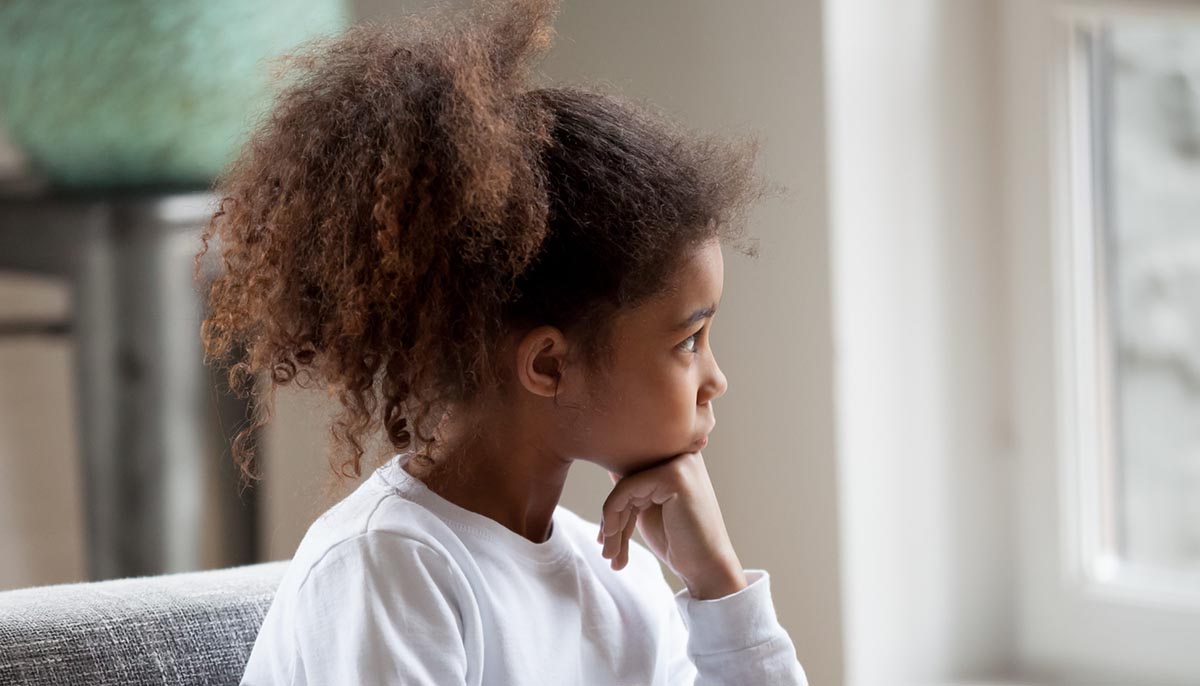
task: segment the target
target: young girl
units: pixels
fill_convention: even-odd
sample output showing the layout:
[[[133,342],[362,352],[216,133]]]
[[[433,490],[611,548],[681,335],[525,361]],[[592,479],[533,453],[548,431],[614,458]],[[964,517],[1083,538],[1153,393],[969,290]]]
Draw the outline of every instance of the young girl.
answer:
[[[555,684],[805,684],[793,644],[775,616],[766,570],[743,568],[729,540],[701,452],[715,423],[713,404],[728,385],[708,343],[723,284],[722,242],[736,243],[741,212],[763,191],[751,172],[754,147],[690,135],[649,110],[591,89],[525,87],[527,65],[549,45],[552,0],[527,0],[458,18],[412,19],[400,27],[359,26],[295,55],[302,77],[282,91],[274,109],[218,183],[223,198],[203,241],[218,240],[224,269],[213,285],[203,335],[209,357],[230,362],[230,383],[241,392],[254,380],[267,386],[254,420],[236,438],[233,450],[247,481],[258,478],[247,438],[267,420],[275,386],[316,380],[344,405],[333,429],[343,466],[359,477],[366,444],[381,434],[387,446],[371,476],[312,523],[287,568],[249,658],[242,684]],[[602,466],[615,482],[594,523],[557,504],[569,470],[578,459]],[[673,595],[658,562],[663,560],[687,587]],[[648,546],[630,540],[636,528]]]

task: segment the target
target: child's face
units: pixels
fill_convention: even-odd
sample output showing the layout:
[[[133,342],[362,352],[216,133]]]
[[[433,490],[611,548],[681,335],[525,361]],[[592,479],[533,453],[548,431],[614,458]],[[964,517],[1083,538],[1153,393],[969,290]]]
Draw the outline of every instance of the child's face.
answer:
[[[716,422],[712,401],[724,394],[728,383],[717,363],[708,338],[713,319],[702,314],[718,305],[723,290],[723,260],[719,241],[711,240],[702,245],[677,276],[677,292],[618,315],[613,332],[614,357],[602,383],[588,380],[591,396],[587,403],[589,410],[577,416],[570,432],[569,456],[590,461],[622,476],[681,453],[699,451]]]

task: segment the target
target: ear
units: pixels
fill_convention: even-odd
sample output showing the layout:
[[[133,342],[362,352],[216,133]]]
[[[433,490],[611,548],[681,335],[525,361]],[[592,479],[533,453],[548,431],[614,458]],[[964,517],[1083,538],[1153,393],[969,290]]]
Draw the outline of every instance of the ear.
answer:
[[[555,327],[546,325],[537,327],[523,336],[516,345],[516,367],[517,377],[521,385],[530,392],[543,397],[553,397],[565,371],[567,359],[568,344],[564,335]]]

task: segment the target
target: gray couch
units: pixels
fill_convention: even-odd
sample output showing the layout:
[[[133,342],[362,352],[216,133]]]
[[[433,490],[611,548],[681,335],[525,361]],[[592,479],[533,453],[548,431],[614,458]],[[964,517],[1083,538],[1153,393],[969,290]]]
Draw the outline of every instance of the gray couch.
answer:
[[[129,578],[100,582],[51,585],[0,592],[0,685],[56,686],[174,684],[237,685],[262,621],[289,561],[285,560],[216,570]]]

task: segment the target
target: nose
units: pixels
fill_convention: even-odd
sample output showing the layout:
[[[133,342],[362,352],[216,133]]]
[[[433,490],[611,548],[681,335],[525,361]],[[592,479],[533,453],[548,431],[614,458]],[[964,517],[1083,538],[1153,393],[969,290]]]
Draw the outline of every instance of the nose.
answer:
[[[726,377],[713,356],[711,367],[711,373],[708,377],[704,387],[704,394],[703,402],[711,401],[724,395],[728,387],[728,382]]]

